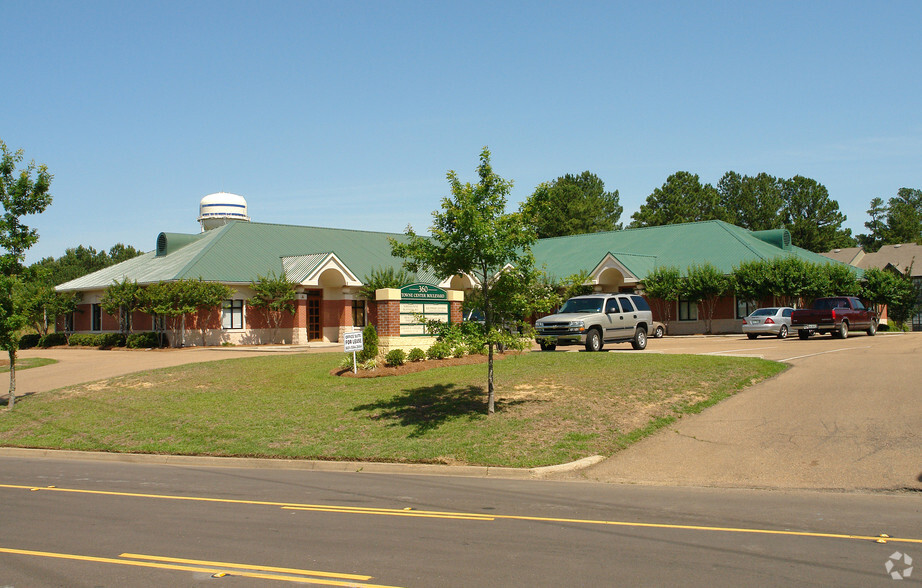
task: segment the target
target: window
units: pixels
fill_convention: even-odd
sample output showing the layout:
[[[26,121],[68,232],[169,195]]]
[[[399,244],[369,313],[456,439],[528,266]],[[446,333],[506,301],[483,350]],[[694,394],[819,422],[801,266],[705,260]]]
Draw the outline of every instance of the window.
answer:
[[[352,325],[358,327],[362,327],[366,326],[366,321],[365,302],[362,300],[353,300],[352,309],[352,318],[353,320]]]
[[[679,321],[698,321],[697,303],[692,301],[679,299],[678,303],[679,315]]]
[[[243,300],[225,300],[222,306],[222,327],[225,329],[243,329]]]
[[[750,315],[753,311],[757,309],[757,305],[750,301],[740,298],[736,298],[736,318],[741,319]]]
[[[629,299],[625,298],[620,298],[620,302],[623,313],[631,313],[635,311]]]
[[[151,314],[152,322],[151,330],[157,332],[161,332],[165,330],[165,317],[157,314]]]
[[[64,328],[66,332],[74,332],[74,312],[65,315],[64,322]]]
[[[97,304],[91,304],[91,331],[101,331],[101,307]]]
[[[612,298],[607,301],[606,304],[605,312],[609,314],[614,313],[619,313],[620,311],[618,306],[618,302],[616,298]]]

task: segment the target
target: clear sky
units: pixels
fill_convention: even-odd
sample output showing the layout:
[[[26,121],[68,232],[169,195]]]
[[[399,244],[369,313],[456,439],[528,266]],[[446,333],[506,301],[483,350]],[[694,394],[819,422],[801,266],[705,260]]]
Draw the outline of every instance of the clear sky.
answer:
[[[29,263],[80,244],[106,250],[117,241],[150,251],[160,231],[197,233],[198,202],[204,195],[224,190],[245,196],[254,221],[399,232],[409,224],[424,234],[448,189],[445,173],[454,168],[464,181],[474,181],[480,148],[490,146],[495,172],[515,182],[510,209],[529,196],[538,183],[589,169],[620,195],[625,221],[674,171],[687,170],[714,185],[726,171],[812,177],[826,186],[848,218],[846,226],[862,233],[870,199],[892,197],[900,187],[922,188],[922,56],[918,31],[922,2],[779,2],[579,2],[445,1],[60,2],[4,0],[0,3],[3,88],[0,92],[0,139],[52,171],[54,203],[44,214],[30,219],[42,236],[27,258]]]

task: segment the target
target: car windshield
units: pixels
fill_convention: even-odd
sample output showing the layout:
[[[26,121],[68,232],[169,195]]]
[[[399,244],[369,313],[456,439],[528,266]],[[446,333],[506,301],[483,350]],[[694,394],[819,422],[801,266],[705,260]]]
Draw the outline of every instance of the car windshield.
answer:
[[[575,298],[566,301],[559,311],[560,314],[577,313],[600,313],[602,308],[603,298]]]
[[[778,309],[776,308],[761,308],[763,309],[758,309],[749,316],[772,316],[776,314]]]

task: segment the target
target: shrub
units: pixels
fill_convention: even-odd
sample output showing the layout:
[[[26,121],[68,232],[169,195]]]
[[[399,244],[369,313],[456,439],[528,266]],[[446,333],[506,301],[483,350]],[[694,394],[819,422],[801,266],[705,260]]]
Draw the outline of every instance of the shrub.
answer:
[[[68,342],[69,346],[93,346],[98,347],[101,343],[101,336],[92,334],[81,333],[71,335]]]
[[[464,345],[457,345],[452,351],[453,357],[457,358],[461,358],[468,354],[468,348]]]
[[[411,362],[423,361],[426,357],[426,353],[422,349],[417,347],[412,349],[409,353],[407,359]]]
[[[154,332],[130,333],[126,339],[126,347],[130,348],[141,349],[160,348],[160,337],[158,333]]]
[[[404,364],[406,360],[406,353],[401,349],[393,349],[386,354],[385,361],[385,365],[394,367],[399,366]]]
[[[341,369],[345,369],[352,370],[354,369],[353,357],[353,353],[348,353],[337,366]]]
[[[452,355],[452,347],[447,341],[438,341],[430,347],[426,353],[427,359],[445,359]]]
[[[61,345],[67,345],[67,339],[64,333],[49,333],[39,339],[38,346],[44,348]]]
[[[367,325],[363,331],[363,339],[364,347],[362,351],[357,354],[357,360],[360,362],[366,362],[369,360],[377,358],[378,352],[378,336],[374,325]]]
[[[30,349],[37,346],[42,336],[36,333],[34,334],[29,334],[23,335],[20,339],[18,346],[19,350]]]
[[[378,365],[376,358],[371,358],[359,364],[359,368],[363,370],[373,370],[377,369]]]
[[[107,333],[101,335],[99,339],[99,347],[103,348],[124,347],[126,344],[126,336],[122,333]]]

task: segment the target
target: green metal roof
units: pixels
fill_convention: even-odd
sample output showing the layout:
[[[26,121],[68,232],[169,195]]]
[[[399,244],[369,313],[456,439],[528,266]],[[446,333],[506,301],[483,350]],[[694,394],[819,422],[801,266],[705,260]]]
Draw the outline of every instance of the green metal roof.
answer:
[[[658,226],[600,233],[543,239],[538,241],[532,249],[538,266],[543,266],[549,276],[560,279],[583,270],[592,271],[609,253],[638,279],[643,279],[654,267],[675,266],[684,271],[689,266],[709,262],[728,275],[741,262],[760,259],[767,260],[787,256],[795,256],[814,263],[829,263],[830,259],[795,246],[781,247],[773,241],[767,231],[761,235],[725,222],[715,220],[699,222]]]
[[[234,221],[226,225],[197,235],[160,233],[155,251],[60,285],[57,290],[90,290],[106,288],[115,281],[130,280],[142,284],[188,278],[234,284],[255,281],[259,275],[290,273],[289,278],[299,282],[333,254],[361,281],[375,269],[402,266],[402,260],[391,256],[389,238],[404,241],[406,235],[363,231]],[[837,263],[826,257],[783,243],[773,231],[754,232],[720,221],[707,221],[538,240],[533,249],[536,261],[551,277],[561,279],[583,270],[593,271],[609,254],[641,281],[656,266],[676,266],[684,271],[689,265],[710,262],[726,274],[743,261],[794,256],[816,263]],[[414,277],[419,283],[438,284],[442,279],[427,272]]]

